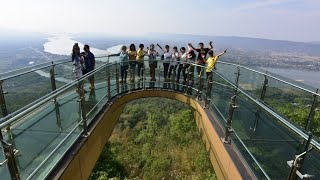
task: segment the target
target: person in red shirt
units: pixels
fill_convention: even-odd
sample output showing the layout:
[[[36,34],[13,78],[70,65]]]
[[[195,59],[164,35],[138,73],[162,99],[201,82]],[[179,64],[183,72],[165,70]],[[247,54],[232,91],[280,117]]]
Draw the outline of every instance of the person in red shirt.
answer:
[[[197,62],[196,63],[203,66],[205,65],[206,57],[207,54],[209,50],[213,49],[212,41],[210,41],[209,44],[210,47],[209,48],[205,48],[204,45],[205,44],[201,42],[198,44],[199,48],[195,48],[191,43],[188,43],[189,48],[190,47],[197,52],[198,52]],[[199,77],[201,77],[203,69],[202,67],[197,66],[197,72]]]

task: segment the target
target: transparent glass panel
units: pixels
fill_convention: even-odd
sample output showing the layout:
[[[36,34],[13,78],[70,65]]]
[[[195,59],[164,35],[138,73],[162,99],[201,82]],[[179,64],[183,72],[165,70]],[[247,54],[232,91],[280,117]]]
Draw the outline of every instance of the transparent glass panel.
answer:
[[[211,90],[211,96],[210,94],[211,100],[211,109],[216,110],[219,116],[223,116],[226,119],[228,115],[229,107],[229,105],[231,98],[234,94],[234,88],[231,86],[224,80],[216,74],[213,74],[213,82]],[[219,118],[219,119],[223,126],[225,123],[225,122],[223,118]]]
[[[80,135],[82,130],[80,129],[76,129],[75,131],[70,134],[66,140],[61,145],[56,151],[52,152],[51,156],[48,156],[46,161],[43,165],[36,167],[38,168],[34,175],[31,179],[45,179],[46,177],[51,171],[54,167],[55,164],[59,162],[59,161],[67,151],[74,143]]]
[[[69,83],[75,79],[73,71],[73,67],[72,62],[68,62],[63,64],[55,65],[54,69],[55,73],[56,84],[57,88],[61,87],[66,84]]]
[[[310,123],[309,130],[313,135],[313,139],[314,139],[318,142],[320,142],[320,110],[319,112],[320,108],[320,103],[318,103],[320,101],[320,97],[317,97],[317,103],[316,107],[313,120],[312,119]]]
[[[244,68],[239,68],[240,72],[239,81],[239,87],[247,92],[251,93],[251,94],[257,98],[260,98],[261,96],[264,80],[265,78],[263,74],[260,74]]]
[[[273,79],[269,79],[269,80],[265,98],[264,101],[267,105],[273,109],[278,113],[284,117],[293,124],[294,124],[301,129],[305,129],[307,120],[310,111],[313,99],[313,96],[309,93],[305,91],[301,90],[289,85]]]
[[[315,148],[314,149],[308,152],[305,156],[301,170],[302,175],[303,174],[307,174],[315,176],[311,178],[316,179],[320,179],[320,150],[319,150]]]
[[[10,180],[11,179],[9,171],[7,164],[8,163],[4,163],[1,167],[0,165],[0,173],[1,179],[8,180]],[[1,163],[5,161],[6,157],[5,158],[3,147],[2,149],[1,141],[0,144],[0,161]]]
[[[79,104],[78,100],[79,98],[76,92],[76,87],[72,87],[64,92],[66,93],[58,97],[56,101],[50,101],[40,107],[11,126],[11,130],[7,131],[6,140],[15,146],[15,148],[19,150],[19,154],[17,157],[17,161],[21,176],[24,179],[28,177],[59,144],[77,125],[81,121]],[[76,134],[80,134],[83,128],[79,127]]]
[[[5,99],[7,107],[8,113],[11,113],[21,108],[34,101],[51,92],[52,91],[50,79],[35,72],[32,72],[27,74],[3,81],[3,90],[9,93],[5,95]]]
[[[219,63],[217,63],[216,66],[216,71],[221,74],[225,77],[230,81],[233,83],[235,83],[236,78],[236,74],[235,74],[237,71],[237,66],[225,64]]]
[[[287,164],[287,161],[293,158],[295,154],[299,153],[299,149],[301,148],[301,138],[286,126],[273,116],[259,107],[252,101],[247,98],[241,93],[237,98],[236,106],[240,106],[235,111],[232,126],[239,137],[259,163],[271,179],[286,179],[290,170]],[[254,171],[257,170],[260,172],[259,168],[252,164],[251,167]],[[248,160],[252,157],[243,156]],[[240,153],[244,155],[246,153],[242,152]],[[239,150],[244,149],[240,147]],[[237,145],[240,146],[239,142]]]

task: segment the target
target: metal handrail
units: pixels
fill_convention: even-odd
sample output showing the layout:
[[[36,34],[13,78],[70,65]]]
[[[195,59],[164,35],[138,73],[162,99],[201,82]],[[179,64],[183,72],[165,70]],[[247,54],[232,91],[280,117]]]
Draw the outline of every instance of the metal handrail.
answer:
[[[110,65],[112,65],[120,63],[121,62],[117,62],[113,63],[107,63],[101,66],[87,74],[76,80],[66,85],[62,88],[60,88],[53,93],[48,96],[44,98],[40,98],[41,100],[23,111],[17,114],[9,119],[2,121],[0,121],[0,129],[7,127],[5,126],[9,126],[20,118],[32,111],[36,109],[40,106],[46,103],[56,97],[60,95],[66,90],[73,86],[80,81],[81,81],[94,74],[104,68]],[[308,136],[308,135],[293,125],[282,117],[266,106],[262,103],[258,101],[250,95],[240,88],[239,87],[239,91],[242,93],[262,108],[268,112],[284,124],[291,129],[300,136],[307,140]],[[226,78],[219,73],[215,71],[216,74],[223,79],[229,84],[234,87],[235,87],[234,83],[231,82]],[[187,62],[183,63],[188,64],[194,66],[198,66],[203,68],[207,68],[206,67],[198,64]],[[312,140],[312,144],[319,149],[320,149],[320,143],[319,143],[314,140]],[[248,68],[248,69],[261,74],[265,74],[264,73]],[[150,60],[152,61],[164,62],[168,62],[169,61],[157,60]],[[225,64],[234,65],[235,67],[235,64],[223,62],[219,62]],[[132,60],[128,60],[127,62],[132,62]],[[148,62],[149,60],[144,60],[144,62]],[[237,65],[237,66],[242,67],[244,66]],[[105,56],[103,57],[107,57],[109,56]]]
[[[42,105],[59,96],[64,93],[73,86],[87,78],[99,72],[105,68],[113,65],[117,65],[121,62],[117,62],[115,63],[107,63],[97,68],[89,73],[85,75],[80,78],[73,81],[45,96],[41,98],[27,108],[21,111],[14,116],[5,121],[0,121],[0,129],[4,129],[5,127],[9,126],[17,121],[22,117],[37,109]],[[239,92],[240,92],[259,106],[266,111],[272,115],[293,131],[306,140],[307,135],[302,131],[293,125],[285,119],[266,106],[255,98],[250,95],[219,73],[215,71],[214,73],[218,75],[222,79],[227,82],[231,86],[226,86],[230,88],[235,88],[237,87]],[[41,164],[37,168],[29,177],[29,178],[36,174],[36,173],[42,166],[67,139],[66,136],[59,144]],[[238,136],[236,133],[236,136],[249,154],[258,165],[261,170],[265,176],[269,179],[269,178],[264,169],[260,166],[258,162]],[[317,148],[320,149],[320,144],[314,140],[310,143]],[[203,68],[207,67],[194,63],[186,62],[186,63],[194,66],[198,66]],[[188,87],[196,91],[199,89],[193,87]],[[165,62],[167,61],[157,60],[155,61],[161,62]],[[225,117],[219,112],[223,119],[225,120]],[[105,96],[95,105],[100,103]],[[212,104],[212,99],[209,97],[209,99]],[[256,71],[258,73],[263,74],[262,72]],[[240,68],[242,66],[236,65]],[[80,125],[78,124],[75,128],[76,128]],[[92,113],[90,111],[88,114]],[[130,60],[127,62],[131,62]],[[147,61],[149,60],[144,60]],[[236,64],[231,64],[234,65]],[[254,71],[256,70],[251,70]],[[186,85],[181,85],[184,86]]]
[[[238,67],[249,70],[249,71],[269,77],[275,80],[279,81],[283,83],[291,86],[296,88],[307,92],[313,94],[311,95],[315,95],[320,96],[320,94],[307,89],[299,86],[297,85],[286,81],[271,75],[265,72],[261,72],[257,70],[255,70],[251,68],[241,65],[228,62],[225,62],[219,61],[216,63],[220,64],[224,64],[233,66]]]
[[[26,71],[13,75],[6,76],[0,79],[1,81],[6,80],[16,77],[23,75],[43,69],[50,67],[54,66],[52,65],[57,65],[71,62],[70,60],[66,60],[68,61],[58,62],[58,63],[55,61],[50,62],[49,66],[48,63],[42,63],[47,65],[45,65],[37,68],[33,68],[31,67],[36,67],[42,64],[34,65],[35,66],[30,66],[23,68],[7,72],[6,73],[0,74],[0,77],[6,74],[10,74],[16,72],[16,71],[20,71],[22,70],[31,68],[30,70],[26,70]]]
[[[279,115],[262,103],[255,98],[250,95],[243,90],[239,87],[238,86],[238,91],[240,92],[255,103],[263,109],[269,113],[284,124],[289,128],[299,135],[301,137],[306,140],[308,140],[308,135],[298,128]],[[214,73],[217,74],[217,75],[228,83],[235,88],[236,88],[236,85],[219,73],[217,72]],[[315,146],[316,148],[320,150],[320,143],[312,139],[311,144]]]
[[[62,140],[51,152],[36,168],[28,177],[27,180],[31,179],[42,167],[52,156],[63,144],[74,132],[82,123],[83,122],[79,122]],[[76,139],[75,137],[75,141],[74,139],[75,142],[81,135],[81,132]],[[52,166],[51,170],[53,168]],[[72,142],[71,144],[73,144]]]
[[[94,74],[104,68],[108,66],[113,64],[107,63],[88,73],[80,78],[73,81],[66,85],[64,86],[66,87],[54,91],[54,93],[47,97],[42,99],[37,103],[28,108],[14,116],[9,119],[4,120],[4,122],[0,122],[0,129],[2,129],[12,124],[20,118],[24,116],[30,112],[36,109],[40,106],[50,101],[60,95],[65,91],[78,83],[84,80],[90,76]]]
[[[1,118],[0,119],[0,124],[8,119],[13,117],[23,111],[29,108],[38,103],[44,99],[50,96],[56,92],[65,88],[70,84],[66,84],[62,86],[54,91],[52,91],[49,93],[43,96],[27,105],[21,108],[16,111],[9,114],[8,115]],[[54,65],[63,64],[71,61],[66,61],[62,62],[54,64]],[[33,70],[28,72],[24,73],[25,74],[36,71],[34,68]],[[106,56],[99,56],[101,57],[96,57],[99,58],[108,57]],[[15,77],[22,75],[23,74],[17,74],[17,75],[13,77]],[[48,66],[44,67],[39,68],[42,69],[48,67]],[[8,78],[4,78],[6,79],[2,79],[0,80],[10,79]],[[52,66],[51,64],[49,67]],[[38,68],[37,70],[39,70]]]
[[[36,67],[43,64],[44,66],[39,67],[34,69],[28,70],[24,72],[9,76],[2,78],[0,78],[0,81],[10,79],[19,76],[29,73],[46,68],[50,67],[53,65],[57,65],[67,63],[72,61],[64,59],[62,60],[52,61],[48,66],[48,62],[31,66],[26,67],[11,71],[0,74],[0,77],[6,74],[8,74],[12,73],[16,71],[20,71],[26,69],[33,68],[31,67]],[[313,94],[311,95],[315,95],[320,96],[320,94],[299,86],[295,84],[288,82],[277,77],[271,75],[265,72],[262,72],[242,65],[229,62],[217,61],[218,64],[224,64],[242,68],[245,69],[246,69],[252,72],[266,76],[278,81],[296,88],[307,92]],[[162,60],[151,60],[151,61],[170,62],[172,61]],[[107,55],[106,55],[95,57],[98,58],[111,57]],[[199,66],[204,67],[198,64],[185,62],[189,64],[193,64],[195,66]],[[146,61],[150,61],[148,60],[143,60]]]
[[[5,77],[0,78],[0,81],[2,81],[14,78],[15,77],[21,76],[32,72],[50,67],[52,67],[54,65],[58,65],[67,63],[71,62],[71,60],[63,59],[64,60],[59,60],[50,62],[42,63],[35,65],[22,68],[10,71],[0,74],[0,77],[3,76]],[[4,75],[9,74],[20,71],[22,71],[20,70],[27,70],[23,72],[17,74],[6,76]],[[100,56],[96,57],[97,59],[100,58],[109,57],[106,55],[102,55],[104,56]],[[37,66],[41,65],[40,66],[40,67]],[[31,69],[29,70],[26,69]]]

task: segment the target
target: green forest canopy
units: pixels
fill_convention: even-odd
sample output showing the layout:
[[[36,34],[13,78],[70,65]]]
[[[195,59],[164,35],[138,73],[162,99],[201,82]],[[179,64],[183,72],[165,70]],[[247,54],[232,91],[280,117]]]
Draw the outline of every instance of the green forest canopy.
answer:
[[[183,179],[217,179],[215,175],[208,156],[195,123],[192,110],[189,106],[178,101],[161,98],[147,98],[128,103],[112,135],[104,149],[89,179],[107,179],[111,178],[122,179],[170,179],[174,178]]]

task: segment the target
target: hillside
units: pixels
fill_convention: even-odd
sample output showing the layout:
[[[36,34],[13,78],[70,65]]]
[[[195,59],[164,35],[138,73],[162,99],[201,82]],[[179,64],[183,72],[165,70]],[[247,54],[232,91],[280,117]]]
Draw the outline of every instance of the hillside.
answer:
[[[216,179],[210,162],[203,143],[193,118],[192,110],[186,105],[180,102],[173,100],[158,98],[148,98],[131,102],[126,107],[108,143],[105,147],[95,168],[91,175],[90,179],[106,179],[110,178],[129,179]]]

